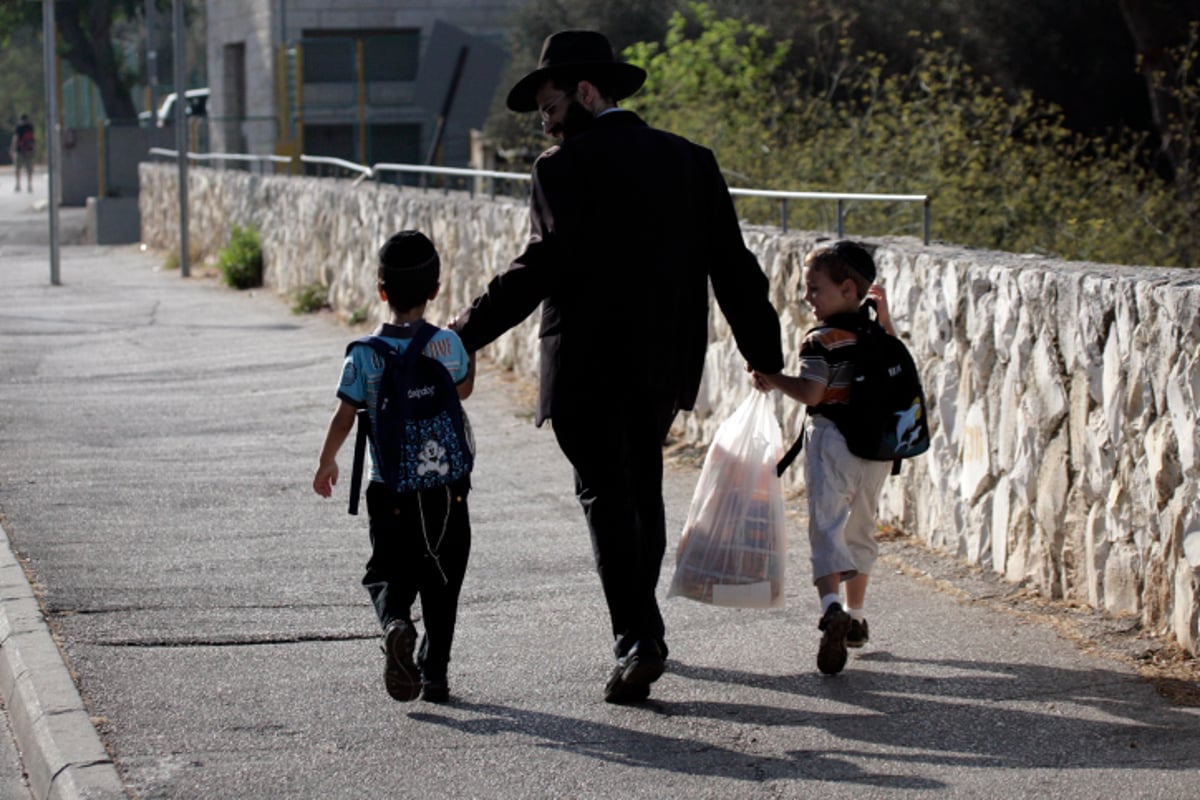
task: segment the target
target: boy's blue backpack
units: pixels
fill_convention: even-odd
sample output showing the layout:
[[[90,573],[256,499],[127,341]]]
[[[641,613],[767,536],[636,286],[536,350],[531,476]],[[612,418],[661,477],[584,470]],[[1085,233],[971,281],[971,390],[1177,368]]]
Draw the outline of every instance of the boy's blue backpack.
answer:
[[[422,352],[440,328],[423,322],[402,354],[378,336],[358,338],[347,346],[347,354],[354,346],[369,346],[383,359],[384,367],[377,393],[374,427],[367,409],[358,411],[358,428],[350,493],[350,513],[356,515],[360,491],[366,440],[370,439],[384,485],[398,492],[420,491],[444,486],[468,476],[473,468],[473,449],[456,385],[444,364]]]
[[[910,353],[901,340],[889,334],[867,311],[868,302],[860,315],[837,315],[823,323],[856,333],[854,383],[846,413],[834,419],[851,453],[863,459],[893,462],[892,475],[898,474],[901,460],[924,453],[931,446],[925,397],[918,372]],[[800,452],[804,437],[803,432],[777,466],[777,474],[782,474]]]

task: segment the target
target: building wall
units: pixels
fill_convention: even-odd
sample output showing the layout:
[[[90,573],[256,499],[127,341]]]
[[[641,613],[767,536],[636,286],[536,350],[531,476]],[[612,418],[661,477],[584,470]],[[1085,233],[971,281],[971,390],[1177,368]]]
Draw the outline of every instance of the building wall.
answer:
[[[511,14],[524,0],[432,0],[402,4],[392,0],[351,0],[335,3],[323,0],[207,0],[209,84],[214,94],[210,100],[211,150],[228,152],[273,153],[280,133],[276,119],[278,114],[276,50],[281,42],[298,43],[308,30],[339,30],[421,29],[423,52],[435,21],[441,20],[504,49],[505,27]],[[312,106],[310,116],[313,123],[352,125],[359,120],[345,101],[354,87],[317,85],[305,93]],[[376,94],[389,96],[384,108],[373,112],[373,121],[383,124],[420,124],[429,129],[431,112],[411,105],[411,88],[378,87]],[[244,44],[247,122],[225,121],[231,116],[227,81],[235,72],[226,62],[229,45]],[[455,149],[465,152],[469,144],[463,136]],[[424,131],[423,144],[429,140],[429,130]]]
[[[207,4],[207,58],[211,95],[209,101],[210,149],[215,152],[249,152],[261,155],[273,153],[277,134],[276,116],[278,112],[275,83],[275,45],[278,40],[277,3],[260,0],[210,0]],[[227,45],[243,44],[246,121],[231,119],[227,79],[233,70],[226,62]]]
[[[347,0],[336,4],[323,0],[291,0],[287,3],[286,24],[288,40],[298,40],[305,29],[354,29],[419,27],[427,31],[437,19],[444,20],[470,33],[502,44],[503,31],[512,10],[518,7],[520,0],[432,0],[398,3],[393,0]]]
[[[940,549],[1055,597],[1067,597],[1117,615],[1137,616],[1149,630],[1173,634],[1194,653],[1200,648],[1200,283],[1195,270],[1138,268],[1072,263],[899,240],[871,240],[896,324],[921,370],[930,407],[932,449],[886,482],[880,517]],[[528,234],[528,213],[522,202],[336,180],[255,176],[193,168],[189,177],[190,242],[211,259],[227,241],[232,224],[255,224],[262,233],[267,285],[284,294],[316,284],[325,287],[334,310],[384,318],[375,290],[374,250],[394,230],[415,228],[428,232],[443,256],[442,291],[429,314],[445,320],[470,301],[519,252]],[[819,241],[820,234],[748,228],[745,236],[771,281],[772,303],[780,310],[787,362],[795,366],[800,342],[813,320],[797,301],[803,257]],[[695,411],[680,416],[677,434],[686,441],[703,445],[749,390],[741,358],[725,319],[713,308],[704,380]],[[142,165],[142,241],[159,248],[177,247],[176,169],[172,166]],[[493,358],[529,376],[537,376],[536,313],[487,348]],[[777,401],[785,433],[794,436],[801,412],[797,403]],[[798,489],[802,470],[792,469],[785,479]]]

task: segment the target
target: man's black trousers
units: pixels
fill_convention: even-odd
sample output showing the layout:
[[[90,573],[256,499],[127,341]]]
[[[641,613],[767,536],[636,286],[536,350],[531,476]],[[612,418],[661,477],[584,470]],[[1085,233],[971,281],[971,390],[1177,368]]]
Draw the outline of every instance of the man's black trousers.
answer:
[[[645,407],[630,409],[573,407],[564,409],[555,404],[551,423],[561,449],[574,468],[576,489],[589,528],[594,557],[611,618],[615,653],[619,658],[640,640],[656,641],[665,657],[664,625],[655,594],[666,545],[665,517],[662,490],[663,470],[662,445],[676,413],[675,402],[646,402]]]

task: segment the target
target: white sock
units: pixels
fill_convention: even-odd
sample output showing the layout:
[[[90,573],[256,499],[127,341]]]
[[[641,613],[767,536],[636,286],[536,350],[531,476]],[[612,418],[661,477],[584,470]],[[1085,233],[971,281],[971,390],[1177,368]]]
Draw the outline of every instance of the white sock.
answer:
[[[863,608],[858,608],[848,607],[847,610],[852,619],[862,622],[865,618]]]
[[[832,604],[840,602],[840,595],[837,593],[831,593],[829,594],[822,595],[821,599],[822,615],[824,615]]]

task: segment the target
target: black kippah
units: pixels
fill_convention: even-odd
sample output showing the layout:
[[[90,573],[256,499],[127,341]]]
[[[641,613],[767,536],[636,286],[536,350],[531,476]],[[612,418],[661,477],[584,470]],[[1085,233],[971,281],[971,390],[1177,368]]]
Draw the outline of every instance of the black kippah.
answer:
[[[831,248],[834,254],[856,272],[863,276],[869,282],[874,282],[877,274],[876,266],[871,255],[860,245],[851,241],[843,240],[835,243]]]
[[[435,268],[439,267],[439,257],[432,243],[423,233],[413,230],[406,230],[395,234],[379,249],[379,264],[387,271],[403,271]]]

